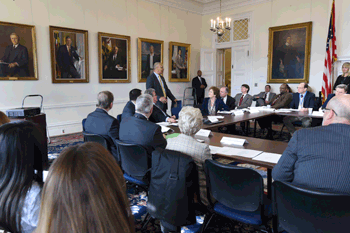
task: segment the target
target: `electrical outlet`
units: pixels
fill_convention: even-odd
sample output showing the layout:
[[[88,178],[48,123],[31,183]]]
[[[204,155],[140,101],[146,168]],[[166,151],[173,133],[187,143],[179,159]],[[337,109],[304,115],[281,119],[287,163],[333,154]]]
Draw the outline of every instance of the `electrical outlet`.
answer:
[[[65,133],[65,131],[66,130],[62,129],[62,133]]]

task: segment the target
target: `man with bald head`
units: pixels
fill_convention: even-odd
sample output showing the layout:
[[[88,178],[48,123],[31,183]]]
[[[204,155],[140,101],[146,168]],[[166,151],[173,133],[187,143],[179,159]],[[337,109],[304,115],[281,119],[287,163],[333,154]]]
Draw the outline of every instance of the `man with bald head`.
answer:
[[[322,126],[313,128],[301,129],[295,132],[286,149],[272,172],[273,179],[294,184],[303,187],[328,192],[337,193],[350,194],[350,157],[349,153],[350,149],[350,95],[343,95],[332,98],[325,109]]]
[[[26,47],[20,44],[19,45],[20,40],[19,36],[15,33],[10,34],[10,39],[12,44],[6,47],[4,56],[0,59],[0,77],[4,77],[8,76],[13,77],[13,76],[18,77],[28,77],[29,75],[28,62],[28,51]]]

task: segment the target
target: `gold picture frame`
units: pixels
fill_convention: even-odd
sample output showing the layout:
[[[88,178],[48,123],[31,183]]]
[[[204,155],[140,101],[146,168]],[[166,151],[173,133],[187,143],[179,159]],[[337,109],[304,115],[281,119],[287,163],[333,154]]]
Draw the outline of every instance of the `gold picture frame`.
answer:
[[[152,64],[151,60],[153,60],[153,65],[155,62],[159,62],[163,63],[163,61],[164,41],[151,39],[142,38],[138,38],[138,82],[146,82],[147,78],[153,71]],[[153,54],[154,55],[152,57],[151,54]],[[153,53],[152,52],[153,49]]]
[[[174,42],[169,42],[169,82],[189,82],[190,80],[190,62],[191,50],[191,46],[190,44]]]
[[[312,22],[305,22],[307,23],[302,23],[269,28],[269,37],[268,60],[268,68],[267,83],[293,83],[308,82],[309,78],[310,58],[312,27]]]
[[[49,27],[50,35],[51,65],[52,71],[52,83],[89,83],[89,66],[88,31],[84,30],[60,27],[51,26]]]
[[[130,44],[130,36],[99,32],[98,35],[99,53],[98,51],[99,63],[99,83],[131,83],[131,67]]]
[[[0,22],[0,80],[38,80],[38,69],[37,54],[36,41],[35,26],[31,25],[4,22]]]

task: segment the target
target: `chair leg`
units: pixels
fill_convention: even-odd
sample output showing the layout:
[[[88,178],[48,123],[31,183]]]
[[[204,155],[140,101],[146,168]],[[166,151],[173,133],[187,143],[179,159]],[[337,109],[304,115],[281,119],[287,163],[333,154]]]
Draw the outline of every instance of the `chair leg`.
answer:
[[[148,224],[152,218],[150,214],[148,213],[147,213],[144,219],[141,224],[142,225],[141,230],[142,232]]]
[[[284,123],[281,129],[279,137],[282,138],[283,128],[284,130],[285,125]]]
[[[216,213],[208,213],[205,217],[204,222],[203,220],[203,224],[201,229],[201,233],[204,233],[205,230],[209,224],[211,220],[215,214]]]

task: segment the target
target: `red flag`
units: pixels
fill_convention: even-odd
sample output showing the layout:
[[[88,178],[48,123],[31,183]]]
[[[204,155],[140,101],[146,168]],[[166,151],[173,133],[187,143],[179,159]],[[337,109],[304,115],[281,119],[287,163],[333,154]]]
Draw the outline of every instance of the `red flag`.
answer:
[[[333,86],[332,77],[332,68],[333,64],[337,59],[336,49],[335,22],[335,5],[334,0],[333,0],[331,13],[329,27],[327,41],[326,49],[325,64],[323,76],[322,88],[323,102],[324,102],[326,97],[330,94],[332,93],[332,84]]]

